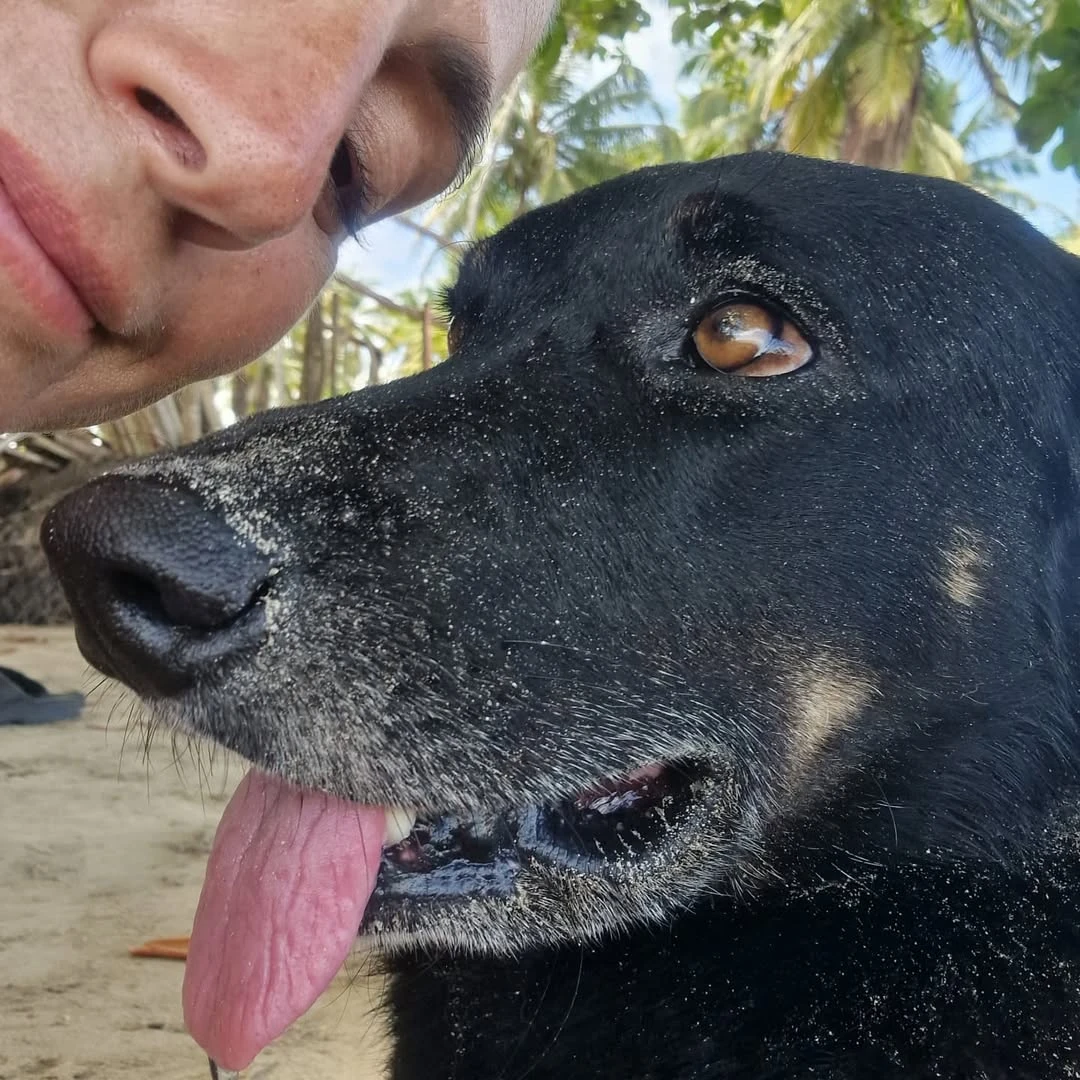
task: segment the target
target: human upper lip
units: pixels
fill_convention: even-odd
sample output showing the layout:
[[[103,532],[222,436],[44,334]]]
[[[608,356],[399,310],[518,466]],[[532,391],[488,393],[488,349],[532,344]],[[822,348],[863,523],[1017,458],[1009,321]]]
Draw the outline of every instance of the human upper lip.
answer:
[[[71,287],[91,318],[101,327],[107,329],[120,325],[122,318],[117,289],[107,267],[84,238],[84,230],[74,209],[57,194],[47,180],[43,168],[6,133],[0,130],[0,182],[15,212],[48,260]]]

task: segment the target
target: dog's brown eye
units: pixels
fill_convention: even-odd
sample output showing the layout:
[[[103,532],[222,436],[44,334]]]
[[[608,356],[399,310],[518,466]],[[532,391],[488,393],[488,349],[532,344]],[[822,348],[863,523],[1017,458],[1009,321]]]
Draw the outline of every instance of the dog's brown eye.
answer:
[[[741,301],[726,304],[710,312],[698,325],[693,336],[695,347],[702,361],[715,370],[735,375],[760,377],[786,374],[801,368],[813,358],[813,349],[792,322],[776,312],[752,302]]]

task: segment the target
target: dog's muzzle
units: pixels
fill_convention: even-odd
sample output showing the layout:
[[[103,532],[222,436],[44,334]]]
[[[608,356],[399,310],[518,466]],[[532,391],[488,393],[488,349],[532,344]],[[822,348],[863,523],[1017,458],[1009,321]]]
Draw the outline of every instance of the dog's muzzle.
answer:
[[[163,697],[183,692],[195,683],[199,674],[259,645],[265,635],[265,614],[259,602],[270,578],[270,562],[195,495],[141,479],[106,477],[66,497],[50,511],[42,527],[42,543],[72,608],[79,644],[85,656],[104,673],[120,678],[144,697]]]

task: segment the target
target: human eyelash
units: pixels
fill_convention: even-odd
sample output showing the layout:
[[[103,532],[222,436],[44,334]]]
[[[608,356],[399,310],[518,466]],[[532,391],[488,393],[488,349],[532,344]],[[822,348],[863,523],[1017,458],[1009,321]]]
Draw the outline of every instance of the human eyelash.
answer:
[[[365,224],[371,203],[371,189],[368,174],[359,158],[357,149],[346,136],[339,144],[330,165],[330,184],[340,221],[348,233],[355,238]]]

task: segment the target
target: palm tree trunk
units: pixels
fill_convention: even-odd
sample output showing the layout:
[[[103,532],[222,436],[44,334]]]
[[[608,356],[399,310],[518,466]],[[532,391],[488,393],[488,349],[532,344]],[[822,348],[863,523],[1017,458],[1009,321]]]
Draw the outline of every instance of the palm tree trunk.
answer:
[[[920,50],[910,92],[893,117],[883,123],[872,123],[866,120],[857,101],[849,102],[846,109],[845,124],[840,146],[840,158],[845,161],[894,171],[902,168],[910,149],[915,119],[922,96],[925,61]]]
[[[314,303],[308,313],[301,371],[301,401],[310,403],[320,400],[322,393],[322,383],[326,365],[325,344],[323,337],[324,323],[320,298]]]
[[[249,414],[255,414],[263,412],[270,408],[271,400],[271,390],[274,379],[274,367],[272,361],[264,357],[259,363],[256,370],[254,390],[252,397]]]
[[[336,291],[331,294],[330,315],[330,333],[328,363],[328,395],[333,398],[337,394],[338,370],[340,360],[339,351],[340,297]]]
[[[258,369],[250,367],[237,372],[233,377],[231,383],[231,406],[235,417],[238,421],[249,415],[251,402],[252,380],[259,378]]]
[[[423,309],[422,326],[422,356],[421,360],[422,370],[426,371],[431,369],[433,365],[433,318],[430,304],[425,304]]]
[[[208,434],[220,430],[225,426],[219,410],[215,396],[217,387],[215,379],[209,379],[198,384],[203,424],[202,434]]]
[[[184,444],[193,442],[203,434],[203,427],[201,401],[199,390],[197,386],[189,386],[175,393],[174,398],[179,415],[181,440]]]
[[[288,389],[286,384],[284,358],[280,343],[272,349],[270,355],[273,373],[273,383],[275,404],[282,406],[289,404],[290,400]]]

